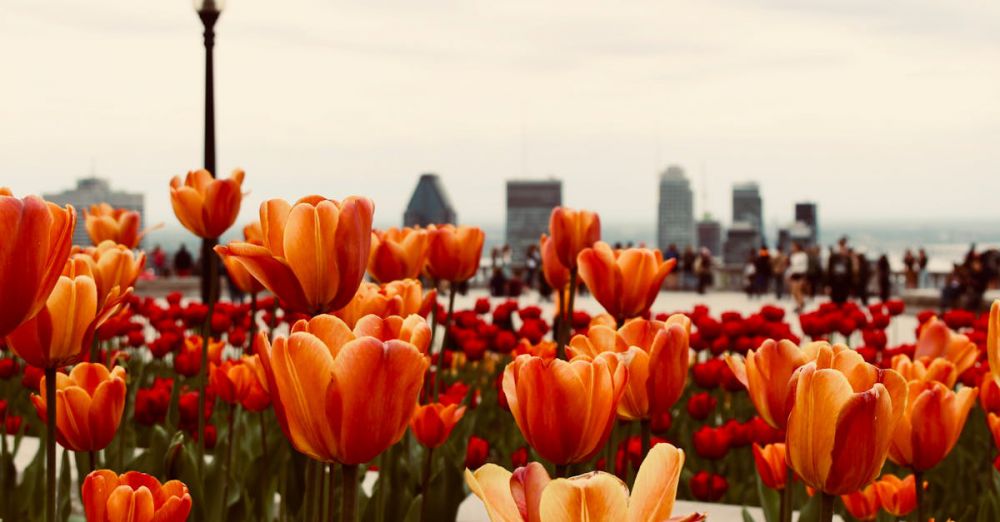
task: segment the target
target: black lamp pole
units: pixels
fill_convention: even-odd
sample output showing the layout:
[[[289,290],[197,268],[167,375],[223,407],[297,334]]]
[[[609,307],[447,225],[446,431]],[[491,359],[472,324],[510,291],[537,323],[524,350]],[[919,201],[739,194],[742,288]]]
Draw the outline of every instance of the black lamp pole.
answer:
[[[204,43],[206,55],[205,84],[205,116],[204,139],[204,167],[214,178],[216,175],[214,93],[214,68],[213,53],[215,33],[214,26],[220,14],[217,4],[211,0],[206,0],[198,10],[198,14],[204,26]],[[218,272],[213,265],[219,263],[213,248],[218,243],[216,239],[205,238],[202,242],[201,258],[202,262],[201,293],[202,303],[208,303],[210,299],[216,297],[209,295],[217,290],[217,285],[213,285],[211,279]]]

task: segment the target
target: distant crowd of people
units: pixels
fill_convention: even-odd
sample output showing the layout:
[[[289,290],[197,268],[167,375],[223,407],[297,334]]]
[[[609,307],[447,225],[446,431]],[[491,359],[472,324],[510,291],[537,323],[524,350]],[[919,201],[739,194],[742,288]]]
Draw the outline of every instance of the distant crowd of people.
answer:
[[[864,250],[852,248],[845,236],[829,248],[825,260],[818,245],[805,246],[793,241],[787,250],[783,244],[772,250],[765,245],[748,253],[742,269],[743,290],[750,299],[759,298],[773,291],[778,301],[789,295],[794,300],[796,311],[802,311],[807,300],[826,293],[834,303],[842,303],[854,298],[867,305],[873,289],[882,301],[888,300],[893,293],[894,280],[889,259],[884,253],[872,262]],[[529,245],[521,260],[516,260],[510,244],[491,248],[489,267],[482,267],[489,276],[486,282],[492,296],[516,297],[529,290],[537,290],[543,299],[550,300],[553,292],[543,276],[541,253],[537,245]],[[940,302],[942,309],[957,308],[980,309],[985,291],[997,282],[1000,271],[1000,250],[977,251],[973,243],[962,262],[954,264],[941,289]],[[689,245],[681,250],[671,243],[663,253],[664,259],[675,259],[677,265],[664,284],[667,289],[693,291],[703,294],[715,284],[715,259],[707,248],[695,249]],[[199,275],[200,262],[182,243],[172,257],[158,244],[150,251],[149,258],[153,272],[158,277]],[[902,285],[908,289],[931,288],[927,252],[923,247],[914,251],[907,248],[902,259]],[[632,248],[632,243],[614,243],[613,249]],[[232,284],[229,293],[238,292]],[[241,300],[242,296],[232,295],[234,299]]]

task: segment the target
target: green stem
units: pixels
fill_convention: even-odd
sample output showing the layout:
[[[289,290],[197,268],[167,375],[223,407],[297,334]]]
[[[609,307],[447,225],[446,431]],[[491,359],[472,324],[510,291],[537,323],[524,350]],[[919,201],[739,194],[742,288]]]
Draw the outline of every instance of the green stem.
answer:
[[[332,520],[332,515],[333,511],[328,508],[330,502],[329,498],[330,488],[334,478],[327,473],[327,466],[321,462],[319,464],[319,471],[321,479],[319,482],[320,487],[319,492],[319,520]]]
[[[224,466],[223,470],[224,482],[223,492],[221,500],[222,504],[222,513],[224,517],[227,513],[229,484],[231,475],[231,470],[233,447],[236,443],[237,439],[234,431],[236,427],[236,416],[238,412],[238,407],[234,404],[230,410],[227,435],[229,440],[227,446]]]
[[[915,513],[915,520],[919,522],[925,520],[923,516],[923,497],[924,497],[922,484],[923,480],[923,472],[919,471],[914,471],[916,504]]]
[[[444,323],[444,336],[441,348],[438,353],[436,372],[433,381],[433,402],[437,402],[439,390],[442,385],[441,384],[443,369],[444,352],[448,347],[451,336],[450,333],[450,326],[452,319],[456,294],[455,282],[449,282],[449,298],[448,311]]]
[[[329,519],[334,521],[336,512],[336,501],[337,497],[336,492],[335,467],[335,463],[329,463],[328,468],[329,485],[328,494],[328,501]]]
[[[792,469],[787,466],[787,478],[785,483],[785,487],[781,490],[780,521],[783,522],[791,522],[791,513],[792,515],[791,503],[793,494],[792,489],[792,484],[794,476]]]
[[[438,320],[438,305],[436,292],[439,284],[436,278],[433,283],[434,287],[435,296],[430,313],[431,317],[430,330],[430,340],[428,345],[430,353],[433,353]],[[432,396],[432,380],[430,377],[430,372],[432,371],[429,367],[425,374],[424,390],[426,398]]]
[[[357,479],[358,469],[357,465],[342,465],[343,481],[343,487],[342,522],[356,522],[356,507],[357,487],[358,483]]]
[[[91,343],[89,362],[97,362],[99,355],[99,339],[95,331]]]
[[[46,424],[47,428],[46,445],[46,492],[45,521],[50,522],[55,522],[55,508],[57,500],[56,477],[56,440],[55,429],[57,416],[56,407],[56,368],[45,368],[46,408]]]
[[[7,463],[8,455],[8,451],[6,425],[6,410],[0,418],[0,520],[4,520],[8,519],[7,514],[7,476],[8,467]]]
[[[391,447],[379,455],[378,460],[378,467],[379,475],[377,485],[375,504],[376,510],[376,522],[384,522],[386,514],[386,488],[389,483],[391,474],[388,469],[390,459],[388,455]]]
[[[201,366],[199,370],[199,387],[198,410],[197,414],[198,420],[198,436],[199,466],[203,465],[205,452],[205,418],[204,414],[206,401],[206,391],[208,380],[208,356],[211,331],[211,325],[215,306],[214,293],[214,289],[209,292],[208,309],[202,332],[201,361]],[[213,274],[216,269],[216,263],[209,263],[209,267],[210,287],[214,287],[214,279]]]
[[[555,478],[565,478],[567,475],[568,466],[564,464],[557,464],[555,467]]]
[[[616,474],[616,436],[618,428],[617,424],[617,420],[612,421],[612,426],[606,446],[605,451],[605,471],[612,474]]]
[[[577,291],[577,283],[578,273],[576,268],[570,269],[570,278],[566,300],[567,304],[563,310],[563,316],[560,325],[560,331],[559,338],[557,342],[557,358],[562,359],[566,359],[565,347],[572,333],[572,323],[575,304],[575,298]]]
[[[421,493],[422,497],[421,506],[421,522],[430,522],[430,513],[429,490],[433,460],[433,448],[427,448],[425,455],[421,485]]]
[[[820,514],[819,522],[832,522],[834,501],[834,496],[826,493],[822,493],[821,513]]]

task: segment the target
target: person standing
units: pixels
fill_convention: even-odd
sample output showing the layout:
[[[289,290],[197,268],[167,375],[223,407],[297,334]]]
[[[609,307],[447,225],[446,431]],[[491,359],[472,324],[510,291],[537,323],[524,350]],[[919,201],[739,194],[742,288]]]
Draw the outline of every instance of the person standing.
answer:
[[[808,261],[808,268],[806,276],[806,282],[810,299],[815,298],[817,291],[821,290],[823,283],[823,273],[820,249],[819,245],[811,245],[807,251]]]
[[[911,289],[916,288],[917,284],[917,267],[916,258],[910,249],[906,249],[904,253],[903,259],[906,288]]]
[[[697,291],[700,294],[704,294],[706,289],[713,285],[713,262],[710,250],[706,247],[702,247],[698,256],[695,262],[695,268],[698,280]]]
[[[755,272],[755,293],[761,297],[768,292],[769,287],[773,272],[770,253],[766,246],[763,244],[757,254],[754,264]]]
[[[929,284],[927,268],[929,259],[925,250],[922,246],[921,248],[919,248],[917,257],[918,283],[918,288],[926,288]]]
[[[864,306],[868,305],[869,291],[869,287],[871,276],[871,269],[870,264],[864,252],[860,250],[856,253],[856,266],[857,270],[855,294]]]
[[[891,268],[887,255],[883,254],[880,257],[877,262],[877,278],[879,289],[880,298],[883,303],[889,300],[891,293]]]
[[[788,264],[788,275],[790,291],[796,305],[795,310],[796,313],[802,313],[804,306],[804,288],[809,267],[809,257],[799,242],[793,242]]]
[[[774,282],[774,287],[776,300],[780,300],[784,297],[786,272],[788,268],[789,261],[783,250],[783,246],[779,246],[772,257],[772,275]]]
[[[174,271],[177,276],[189,276],[192,274],[193,262],[193,258],[191,254],[187,249],[185,244],[181,244],[180,249],[174,254],[173,265]]]
[[[827,273],[831,300],[836,304],[840,305],[846,302],[852,289],[853,276],[852,261],[847,244],[847,237],[842,237],[838,243],[838,249],[831,252],[828,261]]]
[[[756,269],[756,259],[757,255],[755,251],[751,250],[748,254],[747,259],[743,269],[744,283],[744,288],[748,298],[752,299],[756,293],[755,279]]]
[[[696,284],[696,273],[695,264],[698,258],[698,257],[690,244],[685,247],[680,260],[683,268],[683,282],[682,280],[683,289],[688,290],[695,288]]]

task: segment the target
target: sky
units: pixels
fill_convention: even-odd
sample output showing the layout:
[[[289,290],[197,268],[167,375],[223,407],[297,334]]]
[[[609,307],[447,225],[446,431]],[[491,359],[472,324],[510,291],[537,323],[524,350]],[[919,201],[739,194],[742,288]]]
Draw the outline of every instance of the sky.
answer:
[[[654,222],[658,174],[672,163],[685,167],[695,188],[696,211],[731,220],[730,187],[735,181],[756,180],[761,187],[767,224],[789,222],[795,200],[817,201],[822,222],[915,222],[950,219],[1000,222],[1000,4],[990,0],[697,0],[564,1],[392,0],[229,0],[217,26],[216,68],[218,165],[224,173],[238,166],[247,171],[242,221],[253,219],[262,200],[318,193],[335,199],[358,193],[376,201],[376,225],[397,225],[420,172],[439,173],[464,223],[501,223],[504,218],[504,181],[511,178],[564,179],[564,205],[598,210],[606,222]],[[61,191],[92,171],[121,189],[146,192],[148,221],[174,223],[167,191],[169,177],[200,167],[202,155],[204,60],[200,24],[189,2],[116,0],[5,0],[0,13],[0,182],[19,194]]]

